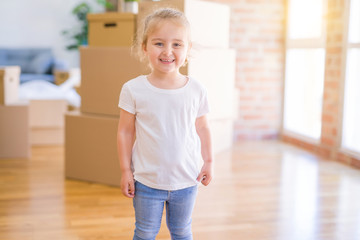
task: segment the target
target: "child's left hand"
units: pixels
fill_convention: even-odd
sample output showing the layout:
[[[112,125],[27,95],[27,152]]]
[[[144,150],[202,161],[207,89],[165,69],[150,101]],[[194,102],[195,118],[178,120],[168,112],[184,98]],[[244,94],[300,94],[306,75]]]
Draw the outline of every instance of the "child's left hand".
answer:
[[[198,177],[197,176],[197,181],[202,183],[205,187],[206,186],[211,182],[213,175],[213,167],[211,162],[205,162]]]

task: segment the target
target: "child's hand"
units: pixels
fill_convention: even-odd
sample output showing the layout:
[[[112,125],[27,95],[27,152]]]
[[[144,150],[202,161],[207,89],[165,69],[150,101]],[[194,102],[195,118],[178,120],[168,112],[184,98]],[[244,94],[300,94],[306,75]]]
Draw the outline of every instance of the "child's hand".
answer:
[[[197,176],[197,181],[201,182],[204,186],[206,186],[211,182],[213,175],[213,170],[212,163],[205,162],[198,177]]]
[[[133,198],[135,195],[135,186],[132,172],[130,171],[125,171],[127,172],[122,172],[121,181],[121,188],[123,195],[127,196],[125,197]]]

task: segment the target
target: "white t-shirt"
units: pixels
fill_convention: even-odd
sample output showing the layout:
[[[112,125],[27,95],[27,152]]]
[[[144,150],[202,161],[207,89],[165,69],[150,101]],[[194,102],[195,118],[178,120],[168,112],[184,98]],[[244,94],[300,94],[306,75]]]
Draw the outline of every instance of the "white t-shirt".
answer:
[[[125,83],[122,88],[119,101],[119,107],[130,113],[135,114],[136,141],[133,148],[132,159],[132,168],[135,180],[143,184],[153,188],[165,190],[177,190],[193,186],[198,183],[196,179],[201,169],[201,143],[196,131],[195,124],[196,118],[204,115],[209,112],[208,102],[206,89],[197,81],[190,77],[185,86],[177,89],[161,89],[154,86],[147,80],[147,77],[142,75]]]

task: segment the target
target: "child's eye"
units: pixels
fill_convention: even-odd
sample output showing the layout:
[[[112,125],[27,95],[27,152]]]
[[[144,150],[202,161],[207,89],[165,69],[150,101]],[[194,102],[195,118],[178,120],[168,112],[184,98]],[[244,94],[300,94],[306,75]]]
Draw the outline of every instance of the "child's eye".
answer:
[[[179,43],[174,43],[173,46],[176,47],[180,47],[183,46]]]
[[[163,43],[159,42],[158,42],[155,43],[156,46],[161,46],[159,47],[163,46]]]

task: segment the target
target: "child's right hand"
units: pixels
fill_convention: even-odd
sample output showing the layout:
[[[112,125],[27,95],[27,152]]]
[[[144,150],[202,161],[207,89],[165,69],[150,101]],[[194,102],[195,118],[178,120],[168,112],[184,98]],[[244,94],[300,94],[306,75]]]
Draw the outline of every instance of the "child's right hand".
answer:
[[[211,181],[213,177],[213,166],[212,162],[204,162],[203,166],[200,173],[197,178],[197,181],[202,183],[205,186],[207,186]]]
[[[125,171],[127,172],[122,172],[121,181],[121,188],[123,195],[130,198],[134,198],[135,194],[135,187],[133,175],[131,171]]]

